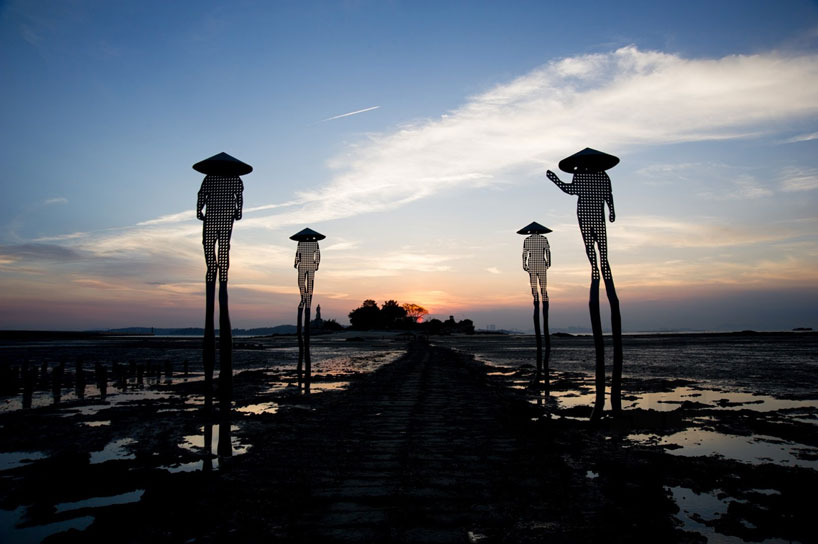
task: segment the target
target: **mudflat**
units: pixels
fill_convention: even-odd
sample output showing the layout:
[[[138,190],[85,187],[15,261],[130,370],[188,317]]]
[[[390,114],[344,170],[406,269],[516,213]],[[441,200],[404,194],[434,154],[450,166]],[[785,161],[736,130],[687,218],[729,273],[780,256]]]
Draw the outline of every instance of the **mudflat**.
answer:
[[[3,482],[2,509],[26,508],[17,527],[47,526],[87,516],[87,525],[50,533],[46,542],[586,542],[611,541],[704,542],[708,532],[747,541],[775,538],[806,542],[812,540],[811,505],[805,494],[817,484],[814,408],[793,404],[802,421],[719,402],[708,403],[692,382],[679,379],[631,379],[629,388],[646,396],[683,388],[687,400],[657,409],[631,407],[619,418],[588,424],[589,405],[559,403],[588,389],[589,375],[565,371],[554,372],[551,396],[523,387],[530,375],[530,366],[500,369],[478,362],[466,351],[414,339],[403,354],[372,366],[375,370],[347,375],[347,388],[334,390],[327,375],[316,377],[319,394],[301,395],[293,387],[269,391],[270,371],[247,369],[235,375],[235,409],[230,420],[203,421],[196,391],[202,384],[194,380],[156,388],[157,398],[124,404],[76,402],[0,414],[2,446],[7,451],[49,450],[44,459],[30,459],[0,473]],[[807,447],[795,462],[743,462],[727,456],[673,454],[678,447],[667,440],[682,433],[719,431],[734,436],[768,435],[782,442],[794,437]],[[207,442],[230,442],[233,456],[211,457],[209,448],[180,446]],[[726,510],[715,517],[697,513],[689,498],[714,501]],[[81,430],[63,423],[70,408],[70,419],[85,425]],[[87,496],[107,498],[98,504],[81,500]]]

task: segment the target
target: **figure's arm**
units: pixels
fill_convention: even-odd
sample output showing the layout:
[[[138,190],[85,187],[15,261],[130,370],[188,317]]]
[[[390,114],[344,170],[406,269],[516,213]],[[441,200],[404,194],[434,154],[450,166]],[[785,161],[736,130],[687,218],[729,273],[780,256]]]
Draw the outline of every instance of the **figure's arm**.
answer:
[[[551,264],[551,261],[550,246],[546,244],[545,249],[545,260],[546,268],[550,268]]]
[[[575,194],[573,191],[573,184],[567,184],[561,181],[556,174],[549,170],[547,172],[547,177],[555,184],[564,192],[571,195]]]
[[[239,220],[242,218],[243,198],[243,183],[239,179],[238,190],[236,196],[236,209],[234,215],[235,220]]]
[[[204,214],[201,212],[206,204],[207,196],[203,183],[198,193],[196,213],[196,217],[200,220],[204,221]]]
[[[318,270],[320,261],[320,250],[317,244],[316,245],[315,251],[313,257],[315,265],[315,270]]]
[[[524,247],[522,254],[522,262],[523,270],[525,271],[529,271],[528,261],[529,251]]]
[[[609,208],[609,218],[610,222],[615,222],[615,213],[614,204],[610,182],[610,178],[606,174],[607,182],[606,188],[605,201]]]
[[[300,263],[301,259],[301,255],[300,246],[297,250],[295,255],[294,268],[298,268],[298,264]]]

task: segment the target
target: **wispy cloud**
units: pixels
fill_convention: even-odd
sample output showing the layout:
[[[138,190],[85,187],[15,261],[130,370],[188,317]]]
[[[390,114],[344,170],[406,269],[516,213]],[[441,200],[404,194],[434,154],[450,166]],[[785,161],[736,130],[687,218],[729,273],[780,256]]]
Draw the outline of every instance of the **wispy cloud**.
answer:
[[[785,144],[803,142],[818,139],[818,132],[811,132],[813,133],[801,134],[781,141],[781,143]]]
[[[818,188],[818,169],[810,169],[790,168],[785,170],[782,176],[781,185],[782,190],[786,192],[792,192],[813,190]]]
[[[321,120],[321,122],[325,122],[356,115],[367,112],[379,109],[381,107],[379,106],[375,106],[362,109],[334,116]]]
[[[66,204],[68,203],[68,199],[63,197],[58,197],[54,198],[51,198],[44,201],[43,204],[46,205],[62,204]]]

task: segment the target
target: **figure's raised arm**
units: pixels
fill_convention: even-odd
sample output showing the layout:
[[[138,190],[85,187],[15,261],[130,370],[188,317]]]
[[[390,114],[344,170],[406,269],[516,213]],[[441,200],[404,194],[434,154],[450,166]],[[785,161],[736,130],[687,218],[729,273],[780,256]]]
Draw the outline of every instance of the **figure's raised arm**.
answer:
[[[558,176],[554,173],[548,169],[547,173],[547,177],[555,184],[564,192],[571,195],[575,194],[573,190],[573,184],[567,184],[561,181]]]

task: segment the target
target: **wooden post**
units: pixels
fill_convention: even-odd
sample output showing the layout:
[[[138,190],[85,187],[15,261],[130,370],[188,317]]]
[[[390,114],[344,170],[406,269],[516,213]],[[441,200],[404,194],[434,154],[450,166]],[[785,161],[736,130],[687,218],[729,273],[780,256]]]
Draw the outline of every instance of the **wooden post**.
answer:
[[[591,283],[589,303],[590,316],[592,325],[596,358],[595,375],[596,396],[593,411],[591,417],[591,421],[598,421],[601,417],[604,409],[605,389],[604,345],[602,331],[599,302],[599,278],[594,278]]]
[[[310,341],[310,308],[308,305],[303,312],[305,312],[304,335],[304,390],[306,394],[310,394],[311,374]]]
[[[536,350],[536,371],[532,385],[539,388],[543,368],[542,359],[542,339],[540,325],[540,320],[539,316],[540,312],[540,307],[539,300],[535,299],[533,303],[534,307],[533,318],[535,331],[537,352]]]
[[[297,335],[299,351],[297,367],[297,371],[298,389],[301,390],[303,382],[303,370],[304,348],[304,344],[302,327],[303,311],[303,306],[299,304],[297,318]]]
[[[210,416],[212,412],[213,378],[213,374],[215,365],[215,356],[216,350],[214,316],[215,304],[215,281],[206,281],[206,314],[204,338],[203,353],[204,381],[204,408],[206,417]]]
[[[606,291],[611,309],[611,314],[612,334],[614,354],[613,363],[611,389],[611,408],[614,415],[621,414],[621,384],[623,360],[622,335],[621,332],[621,319],[619,301],[612,278],[605,280]]]
[[[547,394],[550,387],[550,380],[549,369],[551,346],[551,342],[549,326],[549,302],[547,299],[543,301],[543,332],[545,343],[545,351],[543,361],[543,376],[544,388]]]
[[[219,384],[220,418],[220,437],[218,447],[218,455],[223,456],[230,456],[232,451],[229,433],[232,395],[232,330],[229,316],[227,282],[221,280],[219,288],[220,332],[219,338],[220,364]],[[221,433],[225,428],[228,436],[224,437]]]

